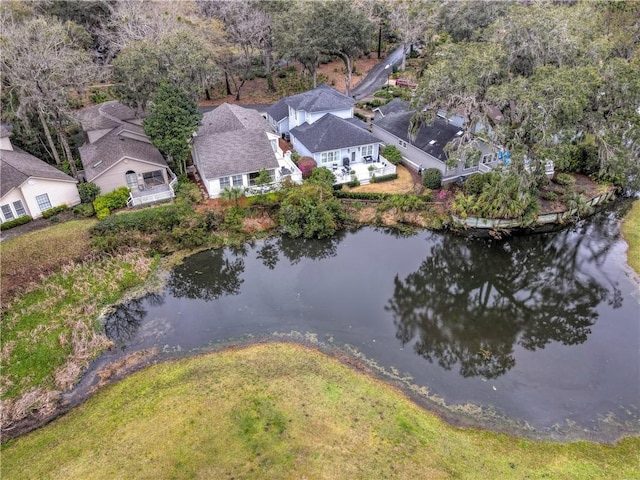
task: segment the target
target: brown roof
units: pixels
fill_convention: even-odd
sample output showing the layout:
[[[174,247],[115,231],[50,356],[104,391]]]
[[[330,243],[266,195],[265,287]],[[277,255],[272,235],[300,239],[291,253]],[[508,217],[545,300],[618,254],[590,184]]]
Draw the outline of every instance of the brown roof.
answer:
[[[3,196],[13,189],[23,184],[28,178],[32,177],[64,181],[78,183],[76,180],[53,166],[15,147],[14,150],[0,150],[0,196]]]
[[[261,128],[265,131],[270,131],[270,127],[266,121],[256,110],[244,108],[239,106],[225,103],[211,111],[205,113],[202,119],[201,126],[197,132],[197,136],[201,136],[231,131],[254,128]]]
[[[151,144],[141,127],[127,123],[113,130],[97,140],[93,144],[85,143],[79,150],[87,181],[92,181],[106,170],[125,158],[127,158],[149,162],[167,168],[167,164],[164,158],[157,148]]]
[[[114,128],[126,121],[139,124],[140,118],[144,117],[129,107],[115,100],[84,108],[76,113],[76,117],[81,124],[84,131],[88,131]]]

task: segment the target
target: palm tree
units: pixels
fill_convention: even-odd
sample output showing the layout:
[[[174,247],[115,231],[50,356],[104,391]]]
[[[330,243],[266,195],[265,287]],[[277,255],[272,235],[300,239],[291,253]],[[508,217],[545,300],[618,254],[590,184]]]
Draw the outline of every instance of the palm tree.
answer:
[[[235,202],[235,206],[238,207],[239,198],[244,196],[244,188],[233,186],[235,187],[225,187],[221,193],[223,199],[229,202],[233,200]]]

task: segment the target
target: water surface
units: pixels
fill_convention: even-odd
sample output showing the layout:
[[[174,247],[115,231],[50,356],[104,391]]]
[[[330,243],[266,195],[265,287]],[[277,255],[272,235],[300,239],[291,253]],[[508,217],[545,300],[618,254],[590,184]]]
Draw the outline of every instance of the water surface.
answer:
[[[321,241],[274,238],[233,249],[205,251],[189,258],[171,274],[164,292],[141,298],[117,309],[106,321],[106,331],[125,353],[155,346],[167,355],[195,352],[231,341],[250,338],[301,337],[360,355],[409,384],[429,390],[427,403],[449,417],[476,417],[475,424],[527,434],[609,441],[623,435],[640,433],[640,313],[638,285],[631,280],[625,262],[626,244],[620,239],[615,208],[560,232],[497,241],[472,239],[425,231],[408,238],[368,227]]]

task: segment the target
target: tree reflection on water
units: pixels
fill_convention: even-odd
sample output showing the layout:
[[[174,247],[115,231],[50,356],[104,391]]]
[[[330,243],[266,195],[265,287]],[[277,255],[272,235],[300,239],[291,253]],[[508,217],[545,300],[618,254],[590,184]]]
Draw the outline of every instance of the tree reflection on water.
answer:
[[[125,303],[114,306],[112,313],[104,320],[104,328],[106,336],[120,347],[124,347],[129,340],[133,339],[142,321],[148,312],[144,307],[146,305],[158,306],[163,304],[164,300],[163,296],[155,293],[149,293],[142,297],[131,300]]]
[[[432,250],[417,270],[402,279],[397,275],[394,280],[394,293],[385,308],[393,314],[397,337],[404,345],[415,340],[414,350],[432,363],[435,359],[447,371],[458,365],[460,374],[465,377],[479,376],[494,378],[504,374],[515,365],[514,351],[515,345],[531,350],[540,349],[554,341],[569,345],[584,343],[598,317],[597,305],[606,300],[615,309],[621,306],[622,296],[616,285],[601,272],[595,273],[588,265],[600,266],[612,242],[599,242],[601,235],[608,235],[606,228],[595,228],[595,222],[588,231],[577,232],[568,230],[546,237],[521,238],[509,243],[470,241],[464,238],[448,236],[434,237]],[[579,251],[589,251],[590,257],[580,256]]]

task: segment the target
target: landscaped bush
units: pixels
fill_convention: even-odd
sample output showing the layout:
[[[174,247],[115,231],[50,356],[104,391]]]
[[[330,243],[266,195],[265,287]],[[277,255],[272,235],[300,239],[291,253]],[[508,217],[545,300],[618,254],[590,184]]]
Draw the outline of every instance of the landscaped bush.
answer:
[[[46,210],[42,212],[42,216],[45,220],[46,219],[50,218],[57,214],[66,210],[68,206],[64,205],[59,205],[61,206],[54,207]]]
[[[596,145],[588,144],[582,144],[573,146],[569,155],[569,163],[568,170],[572,172],[585,174],[586,175],[592,175],[598,171],[599,165],[598,147]]]
[[[554,179],[555,183],[560,184],[558,185],[568,186],[573,185],[576,183],[576,179],[571,175],[566,173],[557,173]]]
[[[386,145],[382,150],[381,154],[390,162],[395,165],[399,164],[402,160],[402,155],[400,151],[396,146],[392,145]]]
[[[542,196],[543,196],[544,199],[548,201],[556,201],[559,197],[557,193],[552,191],[545,191]]]
[[[343,190],[336,190],[333,195],[337,198],[351,199],[364,200],[370,200],[383,201],[393,194],[378,193],[370,192],[354,192]]]
[[[348,187],[353,188],[360,186],[360,181],[356,178],[346,183]]]
[[[178,183],[175,189],[176,198],[176,202],[181,203],[194,204],[199,203],[202,199],[202,195],[198,186],[190,181],[186,178],[181,178]]]
[[[388,181],[397,180],[398,176],[395,172],[394,174],[390,174],[381,176],[374,176],[370,179],[371,183],[380,183]]]
[[[32,217],[25,215],[14,219],[0,224],[0,230],[7,230],[27,223],[31,221]]]
[[[79,215],[85,217],[91,217],[95,215],[95,210],[92,203],[83,203],[81,204],[76,206],[73,210],[73,214],[75,215]]]
[[[291,158],[294,163],[298,164],[299,160],[301,159],[301,155],[297,152],[294,149],[291,153]]]
[[[466,179],[463,183],[462,187],[464,192],[469,195],[479,195],[482,191],[485,184],[489,183],[491,178],[491,174],[476,173],[472,175]]]
[[[178,224],[185,213],[185,209],[175,205],[166,205],[164,206],[152,207],[128,212],[124,212],[118,215],[108,216],[91,228],[91,235],[98,235],[119,234],[134,230],[145,233],[169,232]]]
[[[317,166],[316,161],[311,157],[306,156],[300,158],[297,163],[299,169],[301,170],[303,179],[309,178],[311,176],[312,172]]]
[[[130,191],[128,187],[122,187],[111,192],[97,197],[93,203],[96,212],[100,215],[104,210],[108,210],[110,212],[114,210],[126,207]]]
[[[95,183],[91,182],[87,182],[85,183],[81,183],[77,186],[80,198],[82,203],[90,203],[94,201],[100,194],[100,189]]]
[[[434,190],[440,188],[442,183],[442,173],[439,169],[435,168],[427,168],[422,173],[422,177],[423,185],[427,188]]]

